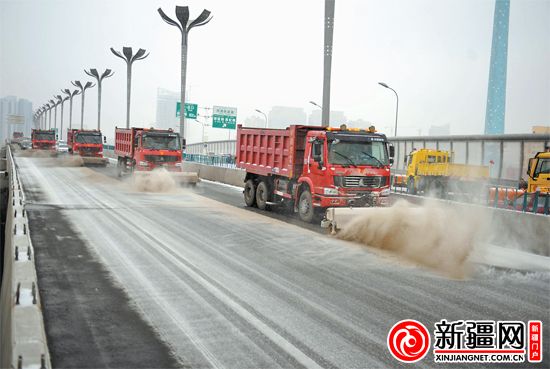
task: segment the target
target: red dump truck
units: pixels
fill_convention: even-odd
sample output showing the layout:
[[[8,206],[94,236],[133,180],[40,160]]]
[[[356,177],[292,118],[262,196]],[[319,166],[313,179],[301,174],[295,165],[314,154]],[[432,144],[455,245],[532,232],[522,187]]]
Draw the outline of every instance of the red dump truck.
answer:
[[[256,206],[261,209],[266,209],[271,205],[285,204],[294,209],[303,221],[312,222],[316,214],[333,207],[346,207],[383,206],[388,204],[390,166],[393,161],[393,147],[388,142],[385,135],[376,133],[373,126],[368,130],[322,127],[314,126],[292,125],[285,129],[246,128],[239,125],[237,130],[236,163],[237,167],[246,170],[244,194],[244,200],[247,206]]]
[[[51,151],[56,152],[56,130],[47,130],[33,129],[31,135],[32,149],[39,150],[47,150]]]
[[[117,158],[117,170],[119,178],[124,173],[129,172],[144,175],[157,168],[163,168],[172,173],[175,180],[180,183],[196,184],[198,181],[198,177],[197,173],[182,172],[182,153],[180,135],[171,129],[168,130],[139,128],[134,127],[129,129],[121,128],[115,128],[115,147],[114,151]]]
[[[107,158],[103,157],[103,148],[104,138],[100,130],[91,130],[69,129],[67,132],[67,144],[69,153],[80,156],[84,165],[97,165],[106,166],[108,162]]]

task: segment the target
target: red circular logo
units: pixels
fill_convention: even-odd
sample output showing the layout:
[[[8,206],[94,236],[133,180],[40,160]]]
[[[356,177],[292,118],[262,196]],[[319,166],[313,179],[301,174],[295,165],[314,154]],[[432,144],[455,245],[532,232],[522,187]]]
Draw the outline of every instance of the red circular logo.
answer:
[[[427,353],[430,346],[430,336],[426,327],[420,322],[413,320],[402,320],[394,325],[389,332],[387,340],[388,349],[393,356],[401,362],[410,363],[416,362],[422,359]]]

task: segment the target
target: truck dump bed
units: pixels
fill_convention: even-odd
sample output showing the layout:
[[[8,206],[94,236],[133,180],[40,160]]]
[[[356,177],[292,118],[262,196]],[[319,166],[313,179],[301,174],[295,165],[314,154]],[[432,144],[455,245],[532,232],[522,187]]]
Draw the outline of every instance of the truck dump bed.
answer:
[[[483,179],[489,177],[489,168],[488,166],[447,163],[425,163],[418,163],[418,168],[417,175],[424,176],[434,176],[455,177],[463,179]]]
[[[243,127],[239,125],[237,131],[236,156],[236,166],[250,173],[266,176],[274,174],[291,178],[300,176],[303,168],[306,135],[308,130],[321,130],[325,128],[321,127],[292,125],[285,129],[273,129],[253,128]]]
[[[133,142],[135,134],[137,130],[136,128],[122,129],[124,128],[115,128],[115,147],[114,149],[115,155],[123,157],[133,157]]]

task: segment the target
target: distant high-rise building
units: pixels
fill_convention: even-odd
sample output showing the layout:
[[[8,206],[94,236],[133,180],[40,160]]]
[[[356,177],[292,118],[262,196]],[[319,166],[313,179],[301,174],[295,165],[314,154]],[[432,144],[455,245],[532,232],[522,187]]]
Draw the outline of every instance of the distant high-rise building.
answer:
[[[507,71],[508,43],[509,24],[510,0],[496,0],[494,16],[491,54],[489,76],[486,111],[485,126],[485,134],[503,134],[505,130],[504,124],[505,120],[506,91]]]
[[[33,127],[33,107],[32,102],[26,99],[19,99],[17,103],[17,115],[24,116],[24,122],[22,128],[23,135],[30,138],[30,133]]]
[[[432,124],[429,128],[428,135],[431,136],[445,136],[450,135],[450,126],[451,125],[447,124],[445,125],[441,125],[437,126]]]
[[[285,128],[292,124],[300,124],[305,125],[307,121],[307,116],[303,108],[292,107],[278,106],[274,106],[271,110],[268,115],[269,119],[269,128]]]
[[[347,123],[347,119],[343,111],[330,111],[329,125],[333,127],[338,127],[342,124]],[[309,116],[308,123],[310,125],[321,125],[321,113],[322,113],[320,109],[316,110],[313,110]]]
[[[157,94],[156,121],[155,128],[164,129],[170,129],[168,128],[176,129],[180,119],[176,117],[176,106],[180,99],[180,94],[163,88],[157,88]]]
[[[13,132],[23,132],[24,136],[29,137],[33,126],[33,105],[29,100],[23,99],[19,99],[15,96],[7,96],[0,99],[0,142],[4,143],[11,138]],[[8,117],[12,115],[22,116],[22,124],[10,124]]]

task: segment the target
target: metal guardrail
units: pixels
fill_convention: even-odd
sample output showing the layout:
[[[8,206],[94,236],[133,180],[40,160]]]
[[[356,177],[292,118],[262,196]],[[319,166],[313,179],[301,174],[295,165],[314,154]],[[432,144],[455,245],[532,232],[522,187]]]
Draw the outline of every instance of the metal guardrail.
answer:
[[[445,199],[463,203],[482,205],[494,208],[512,210],[522,212],[546,215],[550,215],[550,194],[539,193],[539,191],[531,193],[513,187],[505,186],[495,186],[488,184],[484,187],[484,192],[472,194],[454,193],[445,194]],[[392,175],[390,181],[391,192],[403,194],[410,194],[405,182],[395,180],[396,176]]]
[[[214,166],[229,168],[236,168],[235,161],[235,156],[231,155],[210,155],[194,154],[184,153],[184,161],[194,162],[196,163]]]
[[[6,147],[6,167],[7,171],[3,173],[8,175],[8,187],[9,195],[6,216],[4,252],[4,266],[0,302],[1,319],[0,324],[0,368],[51,368],[50,356],[47,345],[35,264],[34,251],[30,237],[28,220],[25,205],[25,196],[13,159],[10,148]]]
[[[529,193],[510,186],[496,186],[489,183],[485,186],[485,192],[473,194],[466,194],[450,193],[445,195],[447,199],[459,202],[466,203],[490,206],[496,208],[550,215],[550,196],[546,196],[537,192],[533,193]],[[192,162],[212,166],[230,168],[236,168],[234,155],[212,155],[192,154],[186,153],[184,156],[184,161]],[[395,183],[394,173],[391,174],[391,191],[395,193],[409,194],[405,182]]]
[[[550,146],[550,134],[503,134],[501,135],[464,135],[388,137],[388,140],[394,144],[396,148],[395,163],[392,169],[392,173],[401,174],[405,173],[404,158],[414,148],[429,148],[449,151],[453,152],[453,162],[458,164],[489,165],[490,169],[490,183],[494,185],[516,187],[520,179],[525,176],[528,160],[538,152],[544,150],[545,146]],[[227,140],[192,144],[187,145],[186,152],[190,154],[199,154],[212,156],[224,154],[236,155],[236,140]]]

